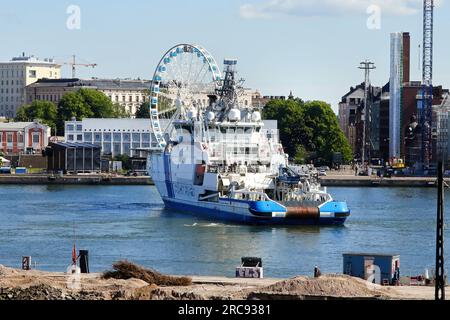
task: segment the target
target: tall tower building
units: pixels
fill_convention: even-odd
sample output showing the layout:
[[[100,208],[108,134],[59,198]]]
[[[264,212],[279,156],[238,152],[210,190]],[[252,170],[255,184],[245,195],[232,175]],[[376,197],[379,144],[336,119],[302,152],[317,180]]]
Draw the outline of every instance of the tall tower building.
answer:
[[[11,61],[5,62],[0,62],[0,117],[14,118],[18,109],[26,103],[25,89],[27,85],[31,84],[42,78],[55,79],[59,79],[61,76],[61,66],[57,64],[51,59],[45,59],[41,60],[32,56],[28,57],[24,54],[23,56],[11,58]]]
[[[391,49],[390,86],[390,101],[389,116],[390,120],[389,125],[390,130],[389,145],[389,152],[390,158],[402,158],[402,143],[404,134],[402,130],[403,116],[403,107],[402,98],[403,88],[405,84],[409,83],[410,79],[410,37],[409,33],[401,32],[391,33]]]

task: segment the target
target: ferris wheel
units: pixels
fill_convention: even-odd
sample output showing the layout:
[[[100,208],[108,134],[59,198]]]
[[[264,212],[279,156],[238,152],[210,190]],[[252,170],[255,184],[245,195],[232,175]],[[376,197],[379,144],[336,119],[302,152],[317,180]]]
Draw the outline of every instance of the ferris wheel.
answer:
[[[168,50],[163,56],[157,66],[154,74],[151,88],[150,107],[150,115],[153,132],[156,138],[158,147],[163,150],[166,146],[165,133],[167,129],[175,119],[189,118],[188,114],[198,114],[206,109],[208,105],[208,95],[215,94],[217,88],[222,80],[221,73],[217,63],[211,54],[205,49],[199,45],[179,44]]]

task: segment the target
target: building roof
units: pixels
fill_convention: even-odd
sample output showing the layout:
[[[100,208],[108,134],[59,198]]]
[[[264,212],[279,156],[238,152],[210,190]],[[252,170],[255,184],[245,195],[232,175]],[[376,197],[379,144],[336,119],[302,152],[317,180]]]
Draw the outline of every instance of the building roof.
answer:
[[[51,58],[39,59],[38,57],[32,56],[28,56],[22,55],[24,56],[14,57],[9,61],[0,61],[0,64],[9,64],[7,65],[14,64],[36,64],[61,67],[59,66],[61,65],[57,63]]]
[[[102,148],[100,146],[88,143],[78,143],[60,142],[51,142],[50,141],[49,146],[57,146],[67,148],[91,148],[98,149]]]
[[[400,254],[396,254],[388,253],[385,254],[381,253],[344,253],[343,256],[359,256],[376,257],[395,257],[400,256]]]
[[[76,78],[72,79],[41,79],[27,87],[33,88],[56,87],[70,87],[91,88],[101,90],[145,90],[151,88],[151,81],[147,80],[109,79],[81,79]]]
[[[31,125],[35,124],[44,126],[47,126],[38,122],[14,122],[4,123],[0,122],[0,129],[3,130],[22,130]]]

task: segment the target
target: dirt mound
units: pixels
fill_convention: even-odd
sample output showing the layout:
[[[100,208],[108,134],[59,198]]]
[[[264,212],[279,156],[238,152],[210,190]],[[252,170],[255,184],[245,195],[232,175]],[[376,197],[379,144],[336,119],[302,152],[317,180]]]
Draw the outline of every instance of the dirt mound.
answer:
[[[279,282],[267,287],[254,291],[249,295],[249,299],[270,299],[271,297],[281,299],[284,297],[289,298],[305,299],[312,298],[362,298],[386,298],[388,294],[383,287],[369,283],[361,279],[351,277],[342,275],[329,275],[318,278],[299,277]]]
[[[144,281],[150,284],[154,284],[158,286],[188,286],[192,284],[192,279],[185,277],[176,277],[164,275],[156,271],[150,269],[146,269],[142,267],[127,261],[119,261],[113,265],[113,271],[108,271],[103,274],[103,279],[122,279],[126,280],[131,279],[139,279]]]

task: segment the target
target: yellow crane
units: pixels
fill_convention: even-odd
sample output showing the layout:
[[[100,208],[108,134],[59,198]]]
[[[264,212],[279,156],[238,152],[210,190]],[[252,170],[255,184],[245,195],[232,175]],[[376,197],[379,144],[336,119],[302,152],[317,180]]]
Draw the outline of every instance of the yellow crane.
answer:
[[[72,57],[72,61],[70,62],[66,62],[62,64],[66,65],[70,65],[72,68],[72,78],[76,78],[76,68],[77,66],[90,67],[94,68],[98,66],[97,64],[87,64],[77,63],[76,60],[76,55],[73,55]]]

